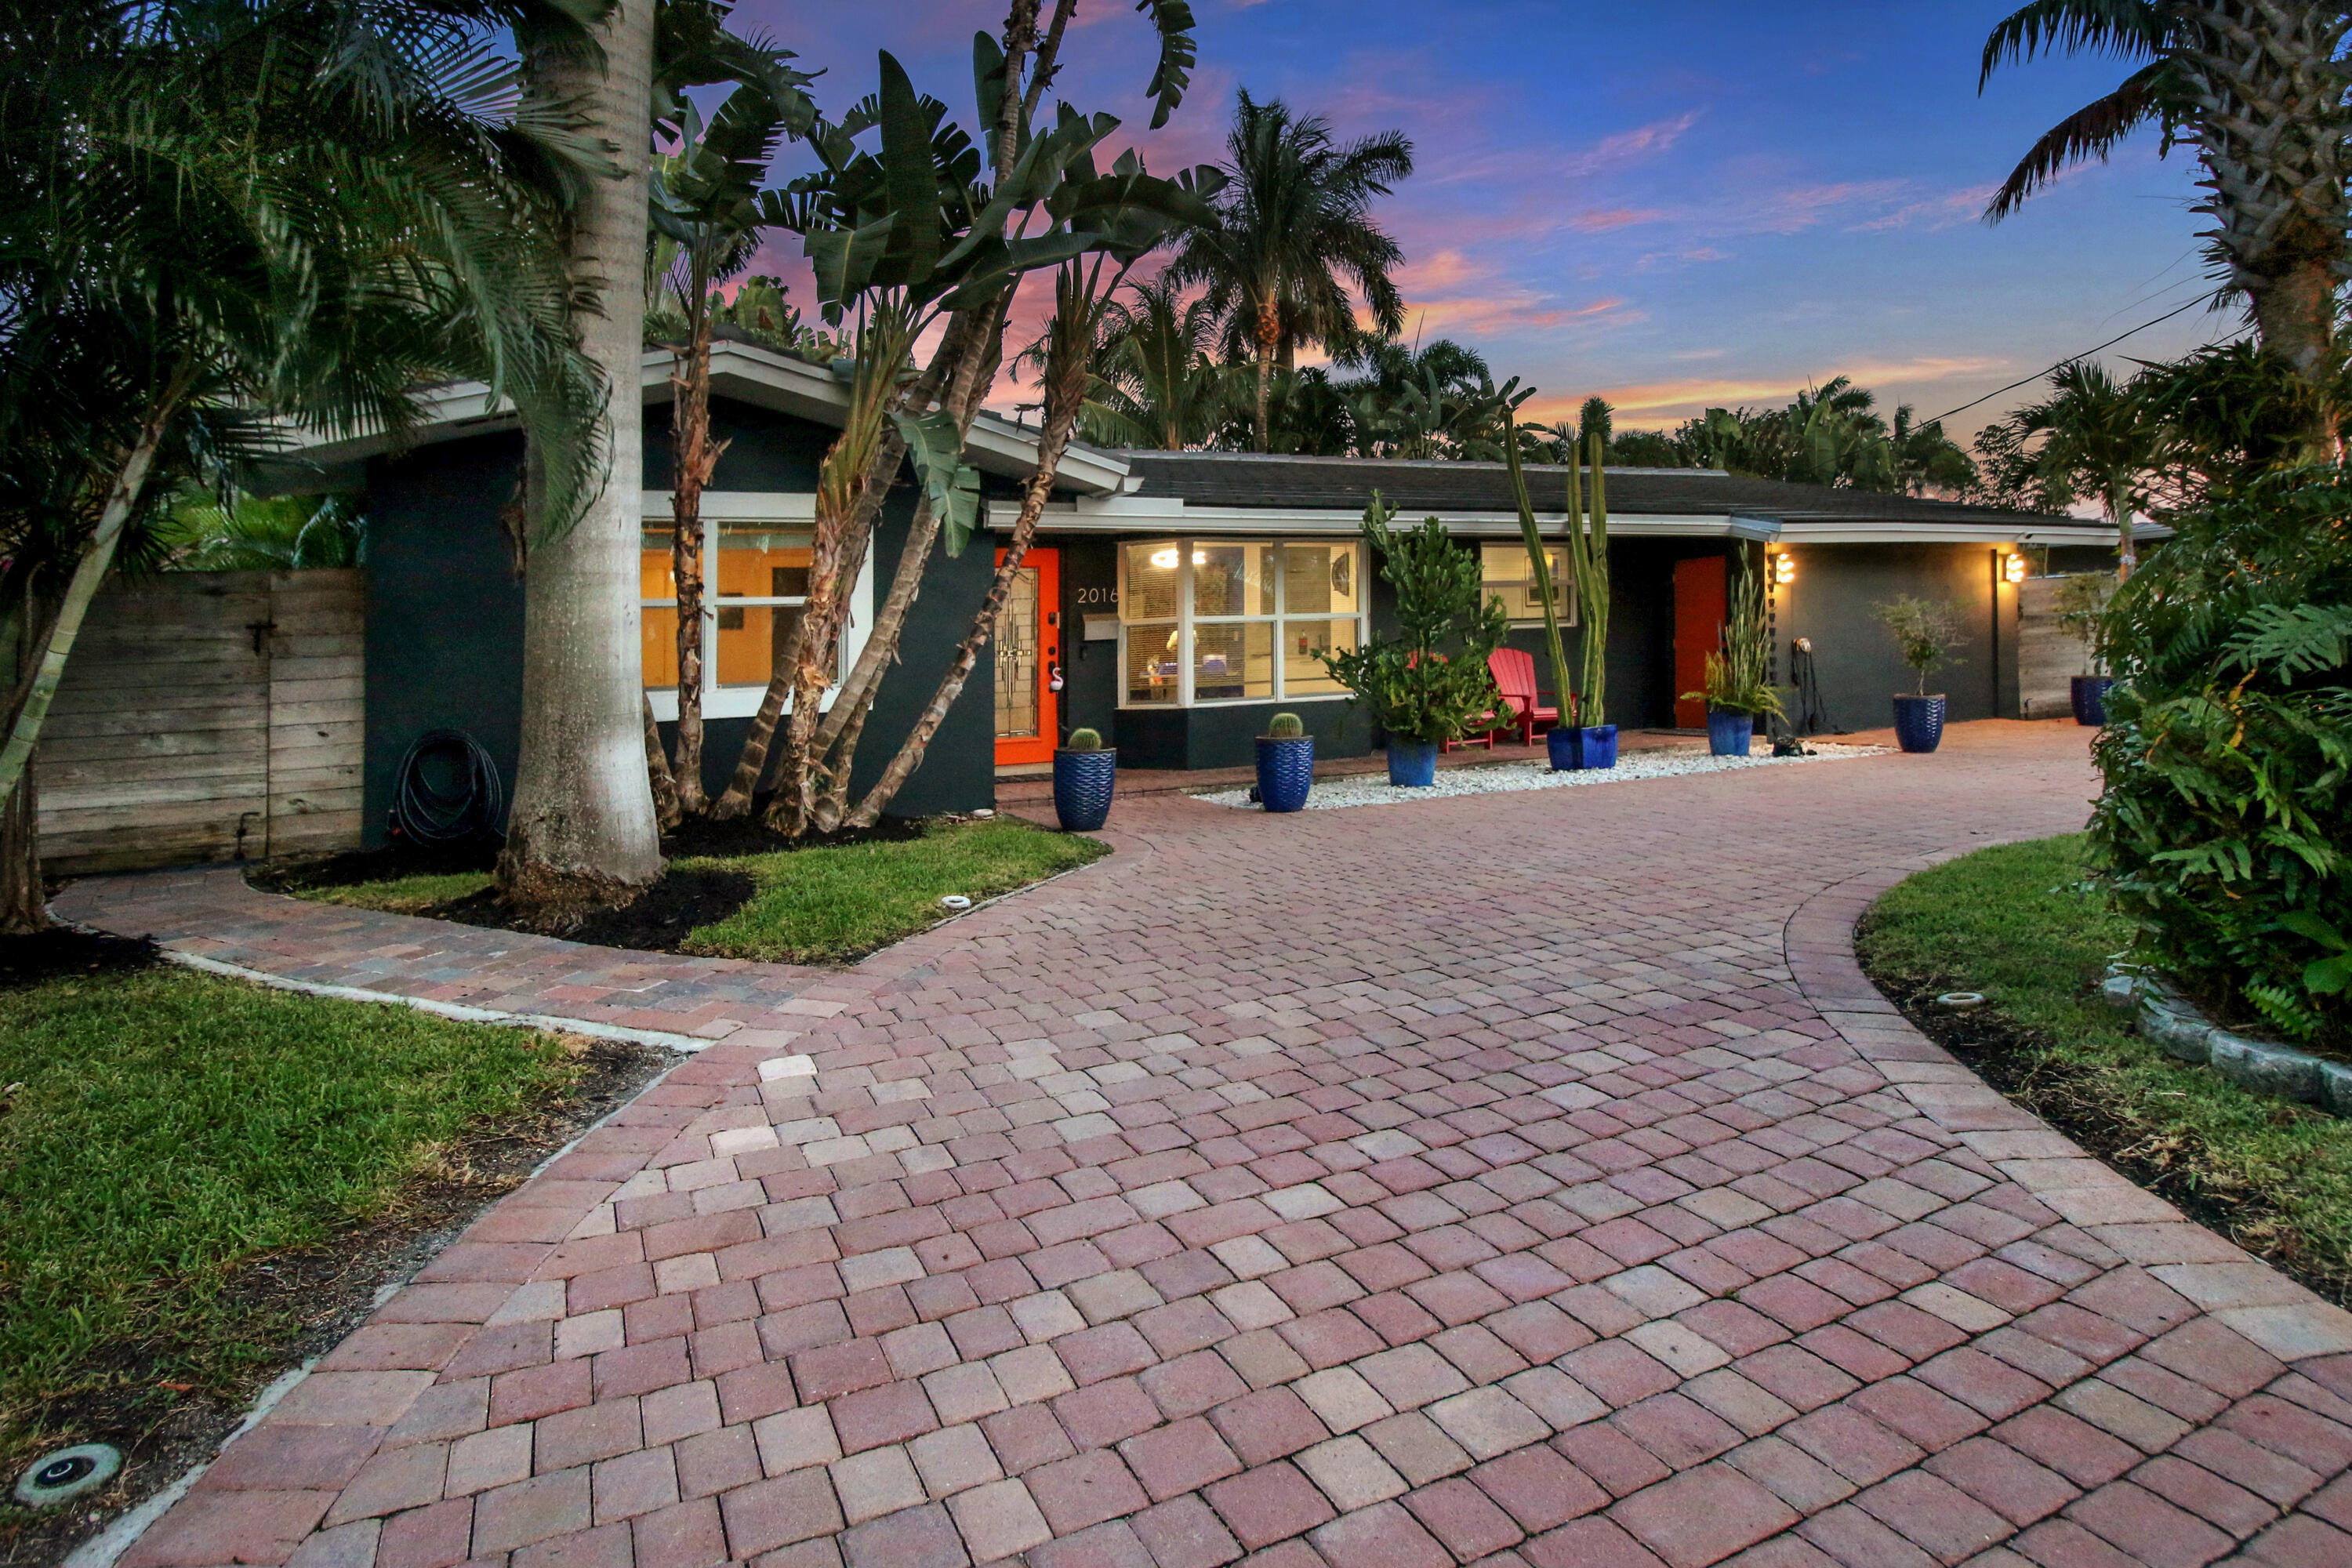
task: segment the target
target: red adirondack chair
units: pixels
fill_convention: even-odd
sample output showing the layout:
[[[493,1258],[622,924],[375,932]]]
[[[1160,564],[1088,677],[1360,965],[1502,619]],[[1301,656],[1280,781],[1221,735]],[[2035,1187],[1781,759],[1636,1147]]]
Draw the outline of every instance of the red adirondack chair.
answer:
[[[1489,668],[1520,735],[1521,745],[1531,745],[1538,726],[1556,727],[1560,721],[1560,709],[1538,705],[1538,689],[1534,657],[1526,651],[1499,647],[1488,654]]]

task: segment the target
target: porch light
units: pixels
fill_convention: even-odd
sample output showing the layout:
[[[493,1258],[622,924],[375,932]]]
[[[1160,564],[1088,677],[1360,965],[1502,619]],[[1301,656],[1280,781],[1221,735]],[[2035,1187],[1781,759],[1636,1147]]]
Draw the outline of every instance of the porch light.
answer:
[[[1173,546],[1154,552],[1149,559],[1153,567],[1163,570],[1173,570],[1179,563],[1179,551]],[[1206,564],[1206,554],[1204,551],[1196,549],[1192,554],[1192,564],[1196,566]]]
[[[1773,574],[1773,582],[1776,586],[1784,586],[1793,583],[1795,575],[1793,557],[1786,552],[1779,552],[1772,555]]]
[[[2004,557],[2004,575],[2006,582],[2011,584],[2021,584],[2026,578],[2026,561],[2021,553],[2011,552]]]

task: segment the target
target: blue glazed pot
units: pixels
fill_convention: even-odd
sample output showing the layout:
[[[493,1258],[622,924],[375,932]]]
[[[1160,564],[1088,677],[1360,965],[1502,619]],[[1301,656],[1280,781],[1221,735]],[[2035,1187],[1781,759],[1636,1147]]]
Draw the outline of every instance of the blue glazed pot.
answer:
[[[1581,731],[1567,728],[1555,728],[1545,734],[1551,771],[1576,771],[1581,768]]]
[[[1108,748],[1090,751],[1055,750],[1054,758],[1054,800],[1058,821],[1065,831],[1089,832],[1102,828],[1113,799],[1116,773],[1116,751]]]
[[[2102,727],[2105,721],[2105,700],[2107,692],[2114,683],[2113,677],[2078,676],[2071,679],[2070,695],[2074,716],[2079,726]]]
[[[1619,739],[1618,727],[1612,724],[1582,728],[1575,731],[1580,743],[1580,767],[1589,770],[1603,770],[1614,768],[1618,763]]]
[[[1753,716],[1743,710],[1710,708],[1706,716],[1710,754],[1716,756],[1746,756],[1749,754],[1754,728]]]
[[[1256,774],[1260,799],[1265,811],[1285,813],[1303,810],[1311,788],[1315,738],[1308,736],[1291,737],[1261,737],[1256,740]]]
[[[1428,787],[1433,785],[1439,745],[1436,742],[1416,742],[1391,735],[1386,745],[1390,784],[1399,787]]]
[[[1939,744],[1947,711],[1946,695],[1895,694],[1894,700],[1895,731],[1900,749],[1906,752],[1934,752]]]

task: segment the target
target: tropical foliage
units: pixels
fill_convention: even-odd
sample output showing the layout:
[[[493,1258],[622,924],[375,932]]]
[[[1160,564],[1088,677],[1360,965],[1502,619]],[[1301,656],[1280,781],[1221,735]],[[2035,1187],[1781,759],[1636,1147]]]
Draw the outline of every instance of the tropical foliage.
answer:
[[[1842,376],[1799,393],[1785,408],[1712,408],[1667,433],[1630,432],[1609,438],[1609,460],[1641,467],[1718,468],[1780,480],[1916,495],[1959,491],[1971,484],[1976,473],[1968,454],[1948,437],[1938,422],[1919,423],[1908,405],[1899,405],[1891,420],[1876,411],[1876,394]],[[1606,432],[1610,423],[1607,405],[1595,398],[1587,403],[1584,424]]]
[[[1753,558],[1752,547],[1744,544],[1727,563],[1729,578],[1726,616],[1719,634],[1719,648],[1706,655],[1703,691],[1682,693],[1682,700],[1702,700],[1711,709],[1771,718],[1786,718],[1780,696],[1769,682],[1770,640],[1760,574]]]
[[[2241,1003],[2291,1037],[2344,1041],[2352,1022],[2352,471],[2331,467],[2278,471],[2173,520],[2178,534],[2119,590],[2101,623],[2100,652],[2117,678],[2095,753],[2106,782],[2092,822],[2095,865],[2118,906],[2138,924],[2145,956],[2226,1008]]]

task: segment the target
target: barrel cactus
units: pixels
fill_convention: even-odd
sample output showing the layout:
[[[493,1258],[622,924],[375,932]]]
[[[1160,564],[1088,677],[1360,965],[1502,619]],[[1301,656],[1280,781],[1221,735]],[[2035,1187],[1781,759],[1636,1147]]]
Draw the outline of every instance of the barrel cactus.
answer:
[[[1274,716],[1268,726],[1267,738],[1280,740],[1297,739],[1305,733],[1302,721],[1295,713],[1284,712]]]
[[[1076,751],[1098,751],[1104,748],[1099,731],[1092,728],[1080,728],[1071,731],[1066,749]]]

